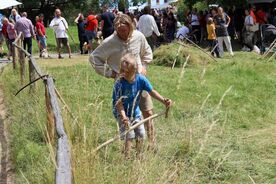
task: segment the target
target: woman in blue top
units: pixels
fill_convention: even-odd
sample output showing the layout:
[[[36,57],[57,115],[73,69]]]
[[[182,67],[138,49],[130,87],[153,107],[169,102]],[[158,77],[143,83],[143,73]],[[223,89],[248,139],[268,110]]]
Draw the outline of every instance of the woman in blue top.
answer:
[[[134,55],[128,53],[122,57],[120,71],[120,78],[115,82],[113,92],[113,113],[119,124],[121,135],[125,131],[128,126],[133,125],[138,122],[142,119],[142,114],[139,105],[141,94],[143,90],[147,91],[152,97],[156,99],[162,103],[167,107],[171,105],[172,101],[169,99],[162,97],[158,92],[154,90],[152,86],[145,76],[137,73],[137,63]],[[140,126],[127,134],[125,138],[125,156],[129,158],[132,139],[136,139],[136,146],[137,156],[140,156],[143,140],[145,137],[145,130],[144,125],[140,125]],[[122,136],[121,139],[124,139]]]
[[[216,27],[216,33],[218,41],[218,45],[219,49],[220,57],[223,57],[224,54],[223,43],[224,42],[227,48],[227,49],[231,56],[234,56],[232,49],[230,37],[228,31],[228,27],[230,23],[231,20],[229,16],[224,12],[222,7],[220,7],[216,10],[215,8],[215,10],[217,14],[214,18],[214,22]]]

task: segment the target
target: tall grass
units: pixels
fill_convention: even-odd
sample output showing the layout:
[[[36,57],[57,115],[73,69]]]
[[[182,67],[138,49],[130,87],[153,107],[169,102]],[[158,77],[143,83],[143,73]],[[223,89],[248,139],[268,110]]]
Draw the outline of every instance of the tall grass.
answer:
[[[276,152],[275,132],[276,108],[275,63],[263,63],[252,56],[242,53],[237,53],[233,59],[220,60],[220,63],[215,63],[192,65],[185,69],[185,76],[179,81],[180,68],[174,69],[151,65],[149,69],[149,78],[153,85],[160,93],[173,99],[175,103],[168,119],[160,118],[155,120],[158,145],[158,153],[145,151],[143,160],[136,160],[134,156],[132,160],[125,160],[122,151],[122,143],[118,141],[101,150],[98,154],[93,154],[92,150],[101,143],[117,134],[116,122],[112,115],[111,106],[111,93],[113,81],[97,75],[88,63],[86,57],[75,58],[79,61],[72,60],[54,61],[44,61],[40,63],[56,80],[56,85],[64,99],[77,118],[75,121],[63,107],[63,112],[66,129],[71,142],[73,172],[75,183],[199,183],[249,183],[253,181],[257,183],[274,183],[276,176],[275,158]],[[17,183],[26,183],[26,179],[31,183],[53,183],[54,174],[53,151],[54,147],[45,145],[45,108],[43,84],[39,83],[37,93],[29,96],[27,89],[17,97],[12,96],[18,87],[18,74],[9,67],[4,72],[0,80],[5,85],[6,102],[9,108],[11,126],[13,158],[17,173]],[[161,104],[155,103],[155,112],[159,112],[163,108]],[[175,89],[179,83],[179,90]]]

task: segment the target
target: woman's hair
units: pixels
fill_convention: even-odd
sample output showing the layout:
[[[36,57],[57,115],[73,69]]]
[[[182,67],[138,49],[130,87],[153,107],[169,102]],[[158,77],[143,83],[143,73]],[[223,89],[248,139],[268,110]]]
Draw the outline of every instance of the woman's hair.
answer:
[[[218,9],[218,13],[220,9],[222,13],[222,15],[221,15],[224,20],[225,18],[225,16],[224,11],[222,7],[219,7]]]
[[[122,67],[126,66],[127,67],[131,66],[133,70],[134,69],[136,72],[137,68],[137,64],[135,55],[134,55],[131,53],[126,53],[126,55],[125,53],[121,59],[120,64],[120,73],[122,73]]]
[[[134,29],[131,18],[128,15],[124,14],[121,14],[117,15],[114,21],[114,27],[116,31],[118,27],[122,24],[129,26],[130,30],[130,31],[129,35],[133,35],[132,34],[134,30]]]

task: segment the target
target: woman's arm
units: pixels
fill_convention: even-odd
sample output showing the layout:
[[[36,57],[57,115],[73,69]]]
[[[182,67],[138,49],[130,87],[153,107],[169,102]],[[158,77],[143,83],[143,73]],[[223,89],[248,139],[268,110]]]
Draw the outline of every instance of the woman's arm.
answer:
[[[228,27],[231,21],[231,19],[227,14],[226,16],[227,20],[228,20],[226,24],[227,26]]]

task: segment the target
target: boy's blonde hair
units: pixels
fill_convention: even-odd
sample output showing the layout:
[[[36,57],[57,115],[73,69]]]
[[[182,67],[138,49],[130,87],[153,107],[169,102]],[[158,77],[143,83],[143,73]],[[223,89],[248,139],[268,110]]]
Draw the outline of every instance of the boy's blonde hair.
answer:
[[[126,53],[126,55],[125,53],[121,59],[120,64],[120,73],[124,72],[122,71],[122,67],[124,67],[124,66],[128,68],[131,67],[131,69],[135,69],[133,70],[137,71],[137,64],[135,55],[134,55],[131,53]]]

